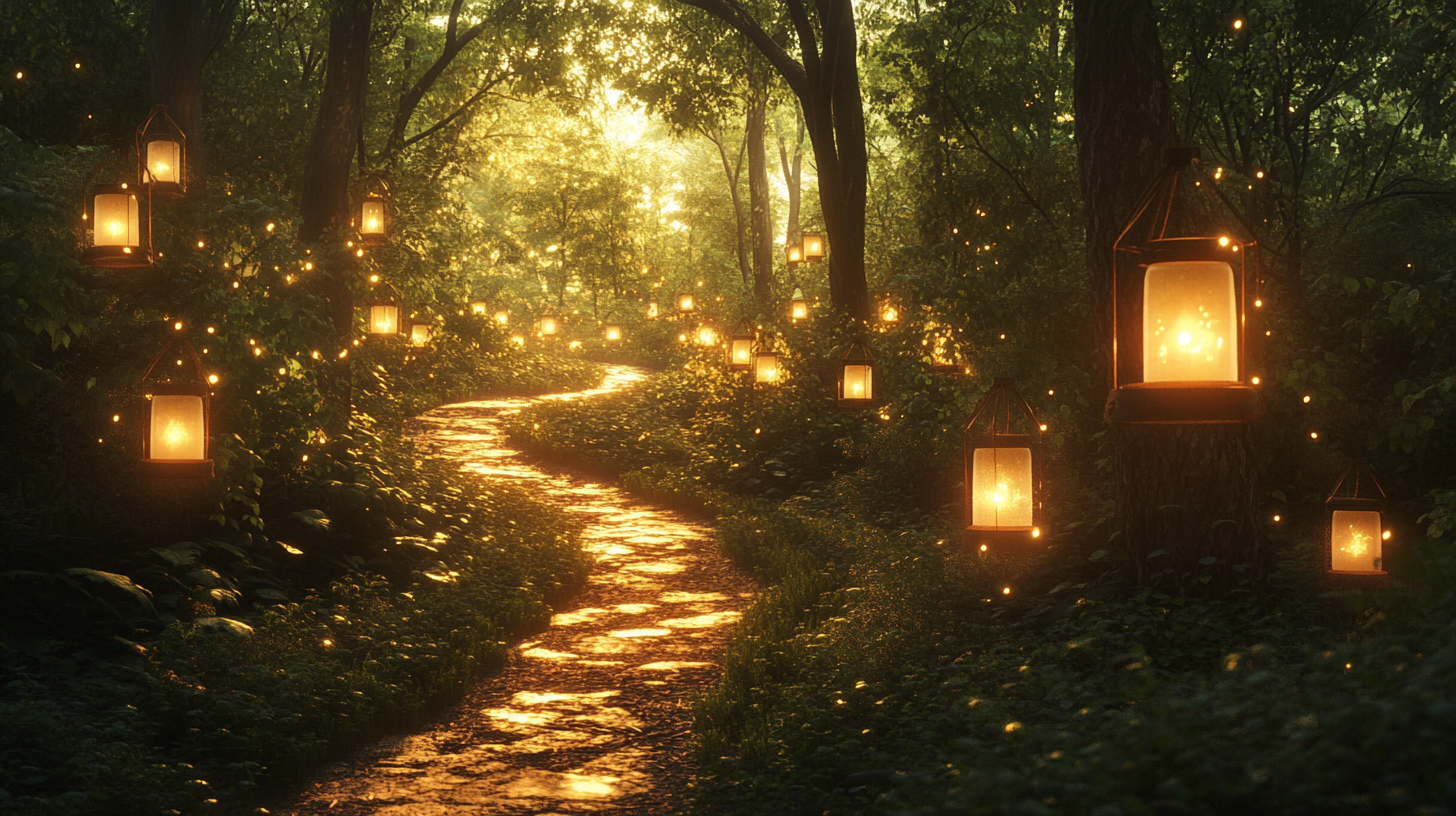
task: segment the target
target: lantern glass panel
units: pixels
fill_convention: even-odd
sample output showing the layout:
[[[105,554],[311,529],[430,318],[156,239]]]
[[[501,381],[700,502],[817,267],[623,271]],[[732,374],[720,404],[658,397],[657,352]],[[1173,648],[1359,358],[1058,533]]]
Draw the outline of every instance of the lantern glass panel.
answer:
[[[166,139],[149,141],[146,146],[146,168],[151,181],[165,183],[181,183],[180,173],[181,147],[178,142]]]
[[[1237,381],[1239,377],[1236,293],[1233,272],[1229,264],[1219,261],[1186,261],[1150,264],[1145,275],[1143,312],[1144,382],[1184,382]]]
[[[802,262],[803,258],[803,252],[800,245],[791,245],[786,247],[786,259],[788,264],[796,264]]]
[[[615,342],[621,340],[621,327],[614,324],[607,324],[604,329],[604,335],[606,340]]]
[[[752,349],[753,341],[751,337],[737,337],[730,340],[729,357],[729,364],[746,367],[752,362]]]
[[[760,383],[776,383],[779,379],[779,362],[777,354],[770,352],[760,352],[754,356],[755,382]]]
[[[487,304],[482,301],[471,302],[471,310],[473,315],[485,315],[487,312]]]
[[[647,318],[658,318],[659,314],[658,304],[654,301],[647,304],[646,315]]]
[[[824,251],[822,237],[816,234],[805,234],[802,239],[803,253],[803,257],[807,260],[816,260],[823,257]]]
[[[183,395],[156,395],[152,397],[149,450],[151,460],[204,460],[206,438],[203,400],[201,396]]]
[[[126,193],[99,193],[94,198],[94,246],[138,246],[140,242],[140,230],[139,205],[136,196]]]
[[[1033,489],[1031,452],[1029,448],[975,448],[972,459],[972,526],[991,528],[1028,528],[1032,527]]]
[[[540,323],[540,331],[543,336],[554,336],[557,332],[557,323],[555,317],[542,317]]]
[[[1377,511],[1334,510],[1332,514],[1331,547],[1331,570],[1345,572],[1373,572],[1382,571],[1382,533],[1381,514]]]
[[[383,200],[377,199],[367,199],[362,202],[361,222],[360,231],[361,235],[383,235],[385,230],[385,205]]]
[[[797,320],[807,318],[808,306],[806,301],[802,300],[795,300],[791,302],[791,318]]]
[[[384,304],[386,305],[374,305],[370,307],[370,326],[369,330],[372,334],[383,335],[389,335],[398,334],[398,306]]]
[[[430,326],[426,324],[414,324],[411,328],[411,339],[414,345],[419,346],[423,346],[429,343],[432,337],[432,330]]]
[[[678,296],[678,301],[679,309],[684,312],[694,310],[695,307],[693,295],[685,293]]]
[[[843,383],[842,398],[847,399],[873,399],[873,366],[862,364],[850,363],[843,366]]]

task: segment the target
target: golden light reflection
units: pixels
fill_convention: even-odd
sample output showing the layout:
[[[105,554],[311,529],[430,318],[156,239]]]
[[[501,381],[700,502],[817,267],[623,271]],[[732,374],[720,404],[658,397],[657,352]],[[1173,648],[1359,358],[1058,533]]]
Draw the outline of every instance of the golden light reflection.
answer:
[[[658,625],[672,629],[689,628],[707,628],[737,621],[742,616],[739,612],[726,610],[687,618],[672,619],[660,621]]]
[[[609,637],[629,639],[635,638],[656,637],[672,634],[672,630],[664,628],[642,628],[638,629],[631,629],[612,631]]]

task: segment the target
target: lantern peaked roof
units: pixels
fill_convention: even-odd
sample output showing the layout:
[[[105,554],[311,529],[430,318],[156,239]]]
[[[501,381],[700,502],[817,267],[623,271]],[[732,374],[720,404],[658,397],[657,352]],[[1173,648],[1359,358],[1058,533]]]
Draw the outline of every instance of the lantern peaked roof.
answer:
[[[873,359],[867,345],[859,340],[856,340],[851,342],[848,348],[842,358],[842,363],[855,364],[864,364],[873,363]]]
[[[1378,502],[1383,506],[1387,501],[1387,497],[1373,471],[1369,467],[1365,460],[1361,459],[1351,463],[1346,469],[1327,498],[1325,503],[1354,500],[1365,500]],[[1362,476],[1365,488],[1364,495],[1361,494]]]
[[[1025,399],[1015,387],[1015,379],[1007,377],[994,377],[991,389],[972,415],[966,426],[964,434],[969,439],[973,430],[984,416],[989,419],[989,428],[986,433],[991,436],[995,436],[1014,433],[1012,428],[1013,410],[1025,418],[1030,425],[1029,431],[1039,430],[1039,423],[1033,411]]]
[[[1117,249],[1134,251],[1154,241],[1199,238],[1227,237],[1245,245],[1254,244],[1253,234],[1236,208],[1219,188],[1217,182],[1203,171],[1197,147],[1183,147],[1164,150],[1164,168],[1149,187],[1116,242]]]

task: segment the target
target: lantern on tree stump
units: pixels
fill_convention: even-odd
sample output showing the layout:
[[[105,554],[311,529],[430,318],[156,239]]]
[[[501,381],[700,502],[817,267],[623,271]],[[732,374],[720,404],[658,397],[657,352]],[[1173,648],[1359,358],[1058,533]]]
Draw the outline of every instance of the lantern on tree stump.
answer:
[[[487,314],[488,310],[488,304],[484,301],[471,301],[470,306],[471,314],[475,316],[483,316]]]
[[[754,326],[748,318],[743,318],[738,323],[733,334],[730,338],[726,352],[726,368],[731,371],[749,371],[753,366]]]
[[[796,266],[800,264],[804,261],[802,246],[801,244],[786,245],[786,265],[790,267]]]
[[[1373,576],[1378,584],[1385,578],[1383,545],[1391,536],[1384,527],[1382,515],[1386,508],[1387,498],[1374,474],[1363,461],[1357,461],[1347,468],[1325,503],[1330,514],[1329,557],[1328,572],[1333,575]]]
[[[369,321],[368,330],[370,335],[387,337],[400,334],[400,309],[397,292],[387,283],[376,287],[369,308]]]
[[[853,341],[841,359],[837,403],[838,407],[848,409],[860,409],[872,407],[875,403],[874,394],[877,367],[867,347],[858,341]]]
[[[165,106],[159,105],[153,108],[149,116],[137,130],[136,139],[137,153],[141,162],[141,182],[151,197],[161,199],[173,199],[182,197],[186,190],[186,136],[168,115]]]
[[[607,323],[603,325],[603,338],[605,342],[612,343],[618,343],[622,338],[622,327],[616,323]]]
[[[365,193],[361,201],[358,228],[361,244],[368,246],[380,246],[387,243],[390,223],[387,204],[388,186],[383,180],[376,177],[367,177],[365,181]]]
[[[681,292],[676,296],[679,311],[684,314],[689,313],[695,310],[695,301],[692,292]]]
[[[1040,511],[1039,482],[1039,438],[1044,429],[1010,378],[994,378],[991,390],[973,414],[965,429],[963,441],[965,477],[967,543],[982,552],[1039,549],[1043,547],[1037,520]]]
[[[145,201],[145,214],[138,186],[121,165],[122,155],[120,150],[112,149],[105,154],[88,176],[84,185],[83,220],[87,229],[87,245],[82,256],[83,263],[98,268],[143,268],[152,265],[150,196]],[[96,183],[97,178],[106,174],[120,180],[107,183]]]
[[[1240,226],[1233,207],[1200,168],[1196,149],[1182,148],[1165,151],[1165,169],[1152,184],[1115,243],[1113,253],[1114,388],[1105,407],[1107,420],[1116,423],[1222,423],[1253,422],[1263,415],[1263,398],[1246,383],[1245,281],[1259,275],[1257,245]]]
[[[173,337],[153,360],[143,376],[142,384],[146,393],[146,414],[143,426],[143,453],[140,465],[143,474],[169,478],[210,478],[214,475],[213,463],[208,454],[210,392],[196,353],[189,341],[179,335]],[[191,381],[148,382],[161,362],[175,356],[177,368],[191,375]],[[166,371],[174,371],[174,366],[163,366]]]
[[[822,235],[815,233],[804,233],[801,237],[802,254],[804,262],[811,262],[821,260],[825,254],[825,249]]]
[[[790,301],[790,320],[796,322],[807,318],[809,309],[808,302],[803,295],[801,289],[795,288],[793,295]]]
[[[548,312],[540,316],[537,323],[538,335],[545,339],[551,339],[557,337],[559,330],[559,319],[557,315]]]

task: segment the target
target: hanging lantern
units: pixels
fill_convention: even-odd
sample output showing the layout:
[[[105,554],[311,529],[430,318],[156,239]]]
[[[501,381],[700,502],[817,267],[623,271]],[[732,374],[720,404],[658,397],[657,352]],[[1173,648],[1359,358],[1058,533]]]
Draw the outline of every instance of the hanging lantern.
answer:
[[[874,395],[875,377],[877,367],[866,346],[856,341],[851,343],[841,360],[837,405],[841,408],[858,409],[872,407],[875,403]]]
[[[748,318],[743,318],[738,323],[733,334],[730,338],[726,352],[726,368],[731,371],[749,371],[753,366],[754,326]]]
[[[887,324],[898,324],[900,321],[900,310],[894,301],[889,298],[882,304],[879,315],[881,322]]]
[[[210,393],[197,356],[190,342],[179,335],[172,338],[152,362],[141,380],[147,397],[143,436],[143,456],[140,464],[143,474],[172,478],[210,478],[214,475],[213,463],[208,454]],[[190,366],[193,382],[147,382],[161,361],[177,354],[178,367]]]
[[[646,306],[646,319],[656,319],[659,315],[659,310],[658,303],[655,301],[649,301]]]
[[[410,337],[412,345],[419,347],[428,346],[432,339],[433,333],[432,324],[421,322],[412,323]]]
[[[386,244],[388,239],[389,215],[387,206],[388,186],[382,179],[372,176],[365,179],[365,194],[361,202],[358,229],[361,244],[368,246],[380,246]]]
[[[494,316],[495,321],[503,326],[509,325],[509,311],[503,309],[497,311]]]
[[[545,313],[538,320],[538,335],[543,338],[549,339],[557,336],[559,329],[559,318],[553,313]]]
[[[801,235],[802,254],[804,262],[811,262],[820,260],[825,256],[824,242],[822,236],[816,233],[805,233]]]
[[[760,343],[753,355],[754,384],[775,384],[781,381],[783,377],[780,355],[772,349],[772,336],[766,333],[761,339]]]
[[[682,292],[677,295],[678,308],[680,312],[685,313],[694,311],[695,307],[694,295],[690,292]]]
[[[185,163],[186,159],[186,138],[182,131],[168,115],[165,106],[159,105],[153,108],[149,116],[137,130],[136,138],[137,152],[141,162],[141,182],[152,198],[165,199],[181,198],[185,193],[186,185]]]
[[[511,335],[510,342],[517,347],[524,348],[526,344],[526,339],[524,335],[519,333]]]
[[[804,261],[802,246],[800,244],[786,245],[786,260],[787,266],[792,267],[798,265]]]
[[[369,308],[369,334],[376,336],[394,336],[400,334],[400,310],[397,293],[388,283],[376,287]]]
[[[473,316],[483,316],[487,314],[488,310],[488,304],[484,301],[474,301],[470,303],[470,309]]]
[[[611,343],[616,343],[622,339],[622,328],[620,324],[612,323],[606,323],[603,327],[603,337],[606,342]]]
[[[715,322],[710,318],[704,320],[697,328],[695,332],[696,341],[700,345],[707,347],[711,347],[717,345],[718,341],[718,334]]]
[[[1233,207],[1200,168],[1196,149],[1182,148],[1165,151],[1166,168],[1154,182],[1113,246],[1114,387],[1105,412],[1109,421],[1134,423],[1253,422],[1263,415],[1263,400],[1245,381],[1245,286],[1250,270],[1258,280],[1257,244],[1238,226]]]
[[[791,320],[795,322],[807,318],[809,309],[808,301],[804,297],[802,291],[798,288],[796,288],[790,301],[790,314]]]
[[[1328,571],[1333,574],[1384,576],[1383,545],[1391,536],[1384,527],[1382,514],[1386,508],[1386,496],[1374,474],[1362,460],[1349,465],[1326,501],[1326,508],[1330,512],[1329,561]]]
[[[981,550],[1037,548],[1041,543],[1041,532],[1037,524],[1040,507],[1038,474],[1039,470],[1039,438],[1043,429],[1010,378],[995,378],[990,392],[978,407],[967,424],[963,440],[968,544]],[[988,419],[989,427],[979,432],[977,427],[982,418]],[[1024,432],[1013,427],[1018,418],[1025,421]]]
[[[929,331],[926,337],[921,341],[927,352],[926,357],[931,371],[942,373],[959,373],[964,369],[956,360],[956,355],[953,348],[950,330],[940,327],[934,323],[930,323],[927,327]]]
[[[111,183],[92,183],[99,176],[106,172],[114,177],[127,175],[121,166],[122,157],[120,150],[112,149],[107,152],[89,174],[84,186],[83,221],[88,228],[87,246],[81,260],[89,266],[104,268],[143,268],[151,265],[150,196],[146,200],[145,218],[137,186],[129,179]]]

